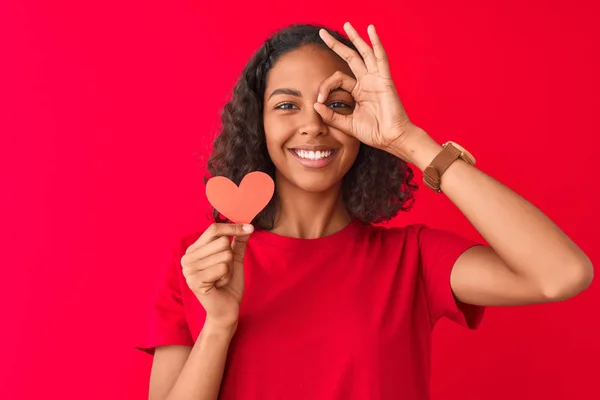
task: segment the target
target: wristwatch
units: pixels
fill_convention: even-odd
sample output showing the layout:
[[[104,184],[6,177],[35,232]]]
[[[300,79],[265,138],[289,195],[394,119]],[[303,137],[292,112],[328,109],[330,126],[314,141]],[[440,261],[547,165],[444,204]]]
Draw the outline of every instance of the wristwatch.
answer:
[[[424,183],[439,194],[441,191],[441,177],[450,165],[459,158],[472,165],[474,165],[476,161],[475,159],[468,151],[458,144],[452,141],[448,141],[442,145],[442,149],[427,168],[424,170],[423,175]]]

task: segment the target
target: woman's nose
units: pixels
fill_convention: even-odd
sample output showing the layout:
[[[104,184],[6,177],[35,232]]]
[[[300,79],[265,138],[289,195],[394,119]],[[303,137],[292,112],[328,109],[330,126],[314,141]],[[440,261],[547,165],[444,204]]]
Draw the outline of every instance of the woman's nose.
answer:
[[[309,110],[306,110],[305,120],[302,125],[300,133],[304,135],[317,136],[324,135],[328,133],[328,126],[324,122],[320,114],[311,106]]]

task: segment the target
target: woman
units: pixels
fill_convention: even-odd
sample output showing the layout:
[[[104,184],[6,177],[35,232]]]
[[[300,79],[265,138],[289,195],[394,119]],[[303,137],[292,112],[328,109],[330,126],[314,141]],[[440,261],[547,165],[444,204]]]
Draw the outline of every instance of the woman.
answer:
[[[183,239],[161,281],[147,340],[141,348],[154,355],[150,384],[150,399],[429,399],[429,365],[431,330],[439,318],[446,317],[466,327],[477,328],[486,306],[520,305],[559,301],[572,297],[589,286],[594,272],[589,258],[539,210],[511,190],[474,167],[469,156],[454,145],[443,147],[408,118],[392,81],[386,54],[373,26],[368,26],[371,48],[348,23],[343,26],[350,40],[337,33],[311,25],[293,25],[270,37],[248,63],[223,114],[222,128],[207,168],[212,175],[225,175],[238,184],[244,175],[257,169],[273,176],[277,191],[270,204],[248,225],[231,224],[218,217],[208,229]],[[451,233],[417,224],[397,228],[375,227],[371,223],[384,221],[409,208],[415,184],[409,163],[424,171],[429,186],[446,194],[488,242],[484,246]]]

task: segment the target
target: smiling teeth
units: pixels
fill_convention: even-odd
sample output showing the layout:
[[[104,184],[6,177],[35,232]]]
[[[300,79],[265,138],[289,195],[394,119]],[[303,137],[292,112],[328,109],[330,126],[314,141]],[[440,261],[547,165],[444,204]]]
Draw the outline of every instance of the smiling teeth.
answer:
[[[325,158],[326,158],[332,155],[333,151],[329,150],[330,151],[316,151],[294,150],[294,151],[299,157],[312,160],[319,160]]]

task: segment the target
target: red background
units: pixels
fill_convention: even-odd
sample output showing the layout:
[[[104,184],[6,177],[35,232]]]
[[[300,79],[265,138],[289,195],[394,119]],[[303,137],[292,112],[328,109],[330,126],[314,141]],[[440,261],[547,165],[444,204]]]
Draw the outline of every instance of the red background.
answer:
[[[597,203],[598,102],[598,8],[590,1],[479,1],[301,2],[224,3],[121,1],[85,2],[5,0],[0,3],[0,202],[1,326],[0,399],[146,399],[150,357],[132,348],[159,272],[176,235],[196,230],[206,217],[202,155],[219,125],[218,114],[245,62],[271,31],[293,22],[323,22],[339,30],[348,19],[365,35],[367,23],[375,23],[388,52],[397,87],[412,119],[439,141],[456,140],[477,157],[479,167],[525,196],[553,219],[599,264]],[[433,399],[599,399],[600,346],[599,279],[583,295],[560,304],[490,309],[480,331],[471,332],[444,321],[434,335]],[[421,187],[414,210],[395,219],[394,224],[421,221],[475,238],[477,233],[449,200]]]

